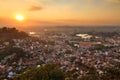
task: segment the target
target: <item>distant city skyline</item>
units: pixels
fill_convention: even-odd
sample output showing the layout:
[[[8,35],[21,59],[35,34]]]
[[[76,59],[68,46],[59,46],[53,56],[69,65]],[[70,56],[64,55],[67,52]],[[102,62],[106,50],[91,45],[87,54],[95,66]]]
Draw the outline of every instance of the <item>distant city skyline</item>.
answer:
[[[8,25],[9,26],[26,26],[41,25],[39,26],[45,25],[49,26],[50,25],[120,25],[120,0],[1,0],[0,3],[1,7],[0,8],[0,26]],[[19,18],[23,17],[24,19],[25,20],[19,19],[16,20],[16,17]],[[21,17],[16,15],[20,15],[18,14],[22,15]],[[19,21],[20,20],[22,21]]]

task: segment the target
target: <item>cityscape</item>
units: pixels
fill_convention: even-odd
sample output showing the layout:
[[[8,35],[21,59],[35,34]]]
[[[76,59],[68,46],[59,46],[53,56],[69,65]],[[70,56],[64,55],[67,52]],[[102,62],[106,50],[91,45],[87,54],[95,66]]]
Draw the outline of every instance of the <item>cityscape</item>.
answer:
[[[0,8],[0,80],[120,80],[120,0],[62,0],[1,0],[0,3],[1,7]]]
[[[8,78],[13,79],[15,75],[20,75],[22,71],[26,71],[27,69],[31,69],[32,67],[36,67],[38,68],[45,65],[46,64],[51,63],[58,64],[61,70],[64,72],[65,76],[65,80],[94,80],[107,80],[105,79],[111,80],[116,79],[114,80],[119,80],[120,66],[120,32],[93,32],[80,32],[78,28],[75,30],[71,31],[72,27],[69,32],[68,30],[67,32],[68,28],[62,30],[62,28],[57,30],[54,27],[54,31],[51,29],[47,30],[48,28],[42,31],[38,32],[29,32],[28,34],[23,32],[19,32],[16,28],[10,28],[4,27],[0,29],[1,36],[0,34],[0,60],[1,60],[0,65],[1,76],[0,77],[1,79]],[[21,79],[19,80],[29,80],[29,78],[25,79],[21,77]],[[9,36],[5,36],[9,34]]]

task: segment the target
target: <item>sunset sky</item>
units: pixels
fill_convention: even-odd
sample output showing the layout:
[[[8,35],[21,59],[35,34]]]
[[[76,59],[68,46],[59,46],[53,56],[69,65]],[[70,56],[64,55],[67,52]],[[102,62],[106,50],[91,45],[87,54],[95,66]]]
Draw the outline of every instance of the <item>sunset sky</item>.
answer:
[[[120,0],[0,0],[0,26],[7,25],[20,25],[24,26],[41,25],[78,25],[120,25]],[[22,21],[16,20],[16,16],[18,15],[22,15],[24,18],[24,20]]]

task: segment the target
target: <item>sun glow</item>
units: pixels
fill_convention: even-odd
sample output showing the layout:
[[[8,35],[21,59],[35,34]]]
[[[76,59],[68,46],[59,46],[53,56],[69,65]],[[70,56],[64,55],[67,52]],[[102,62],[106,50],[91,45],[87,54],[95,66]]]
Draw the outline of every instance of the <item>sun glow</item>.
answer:
[[[24,16],[22,15],[16,15],[16,20],[21,21],[25,20],[24,19]]]

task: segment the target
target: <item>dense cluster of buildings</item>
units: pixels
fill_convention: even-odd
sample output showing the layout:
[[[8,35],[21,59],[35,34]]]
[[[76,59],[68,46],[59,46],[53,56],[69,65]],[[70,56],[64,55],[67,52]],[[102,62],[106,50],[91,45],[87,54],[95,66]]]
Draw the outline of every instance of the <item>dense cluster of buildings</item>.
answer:
[[[74,79],[76,80],[86,76],[89,76],[89,68],[95,67],[94,68],[97,70],[98,74],[98,75],[102,75],[106,73],[100,69],[104,67],[107,67],[105,68],[113,66],[118,63],[120,63],[120,34],[114,37],[109,37],[99,36],[84,34],[75,35],[71,35],[72,33],[73,32],[67,33],[61,33],[53,32],[55,33],[48,34],[36,35],[35,33],[30,35],[35,37],[31,37],[23,39],[13,39],[10,43],[9,41],[3,42],[5,41],[0,41],[1,42],[0,47],[0,53],[5,50],[6,47],[19,48],[23,50],[26,54],[22,57],[18,57],[18,59],[13,59],[17,56],[17,52],[15,53],[11,53],[0,60],[0,79],[4,80],[11,79],[16,75],[20,73],[20,72],[24,70],[32,67],[35,66],[39,67],[43,65],[51,62],[59,64],[62,70],[64,70],[65,73],[73,75],[72,76],[65,79],[71,80],[68,78]]]

